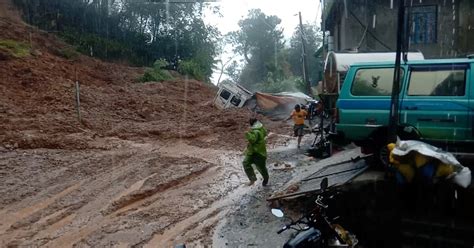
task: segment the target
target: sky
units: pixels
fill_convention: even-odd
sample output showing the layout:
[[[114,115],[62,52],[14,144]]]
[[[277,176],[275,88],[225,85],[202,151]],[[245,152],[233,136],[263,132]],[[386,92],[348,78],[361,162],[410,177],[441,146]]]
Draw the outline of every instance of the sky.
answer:
[[[206,15],[206,21],[210,24],[217,26],[222,33],[233,31],[238,29],[238,21],[246,17],[249,10],[259,8],[267,15],[277,15],[282,21],[281,25],[284,29],[284,33],[285,37],[290,38],[295,28],[299,23],[298,12],[302,13],[303,22],[320,23],[320,1],[318,0],[237,0],[221,0],[214,3],[210,3],[214,6],[220,6],[220,10],[223,17],[219,17],[211,14]]]
[[[280,26],[283,28],[283,32],[285,39],[289,39],[292,35],[295,29],[299,24],[298,11],[302,14],[303,23],[309,22],[320,26],[320,0],[223,0],[217,1],[210,4],[213,6],[219,6],[222,17],[208,12],[205,16],[205,21],[209,24],[215,26],[224,34],[239,29],[238,21],[246,17],[250,9],[260,9],[267,15],[277,15],[281,20]],[[212,80],[214,84],[217,84],[218,73],[214,73]],[[230,49],[229,47],[223,57],[223,59],[229,57]],[[226,79],[224,75],[222,79]]]

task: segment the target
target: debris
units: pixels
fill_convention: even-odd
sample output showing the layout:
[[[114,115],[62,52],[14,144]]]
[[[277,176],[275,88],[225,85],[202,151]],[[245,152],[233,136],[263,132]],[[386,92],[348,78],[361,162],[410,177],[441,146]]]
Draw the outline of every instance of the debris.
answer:
[[[389,160],[395,170],[397,182],[401,184],[410,183],[414,181],[416,174],[421,175],[418,179],[423,180],[429,183],[435,183],[442,179],[447,179],[460,186],[466,189],[471,183],[471,173],[469,168],[462,166],[458,160],[450,153],[433,146],[420,141],[411,141],[398,141],[397,144],[390,144],[386,146],[390,150]]]

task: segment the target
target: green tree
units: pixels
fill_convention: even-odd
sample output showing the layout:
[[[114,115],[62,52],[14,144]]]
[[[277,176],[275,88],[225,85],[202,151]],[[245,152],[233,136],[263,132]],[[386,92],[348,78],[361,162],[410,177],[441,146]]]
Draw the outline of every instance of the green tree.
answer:
[[[203,79],[208,80],[211,75],[215,63],[214,58],[217,53],[215,42],[219,39],[220,35],[216,28],[206,25],[203,20],[202,9],[208,5],[199,2],[191,3],[168,3],[163,0],[147,0],[143,1],[127,0],[12,0],[22,10],[24,18],[27,22],[45,30],[54,31],[84,54],[108,60],[126,60],[135,65],[144,66],[152,66],[156,60],[165,59],[169,64],[169,69],[177,70],[181,61],[192,61],[198,65],[199,69],[204,75]]]
[[[319,59],[314,56],[317,51],[322,45],[322,34],[320,29],[316,25],[308,24],[303,24],[303,37],[305,40],[307,53],[308,73],[309,78],[310,82],[316,82],[322,78],[320,73],[322,70]],[[302,45],[301,32],[299,25],[295,30],[290,40],[290,47],[288,53],[288,61],[291,66],[291,71],[295,76],[303,77],[302,49]]]
[[[230,33],[230,40],[234,47],[234,51],[245,58],[245,63],[239,78],[240,83],[247,87],[252,88],[258,83],[266,81],[268,75],[272,72],[272,75],[279,74],[277,71],[280,51],[284,48],[284,43],[282,34],[283,30],[279,25],[282,21],[276,16],[267,16],[259,9],[251,9],[247,17],[239,21],[240,30]]]
[[[229,78],[229,80],[235,83],[239,82],[239,78],[241,73],[241,69],[238,62],[235,60],[233,60],[225,69],[225,73]]]

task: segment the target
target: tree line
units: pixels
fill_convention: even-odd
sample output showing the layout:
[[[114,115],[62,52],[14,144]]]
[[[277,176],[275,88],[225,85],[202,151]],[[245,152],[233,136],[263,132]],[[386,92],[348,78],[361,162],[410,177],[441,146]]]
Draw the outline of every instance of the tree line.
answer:
[[[322,40],[322,35],[318,27],[313,24],[303,24],[303,30],[297,26],[287,45],[283,35],[283,29],[280,27],[281,19],[273,15],[267,15],[257,8],[249,11],[248,16],[239,21],[239,30],[227,34],[227,39],[229,43],[233,45],[234,53],[238,54],[243,58],[240,62],[235,60],[228,64],[225,69],[225,73],[230,78],[229,80],[241,84],[250,89],[256,91],[276,92],[287,91],[298,91],[305,92],[305,83],[303,79],[302,46],[302,36],[307,48],[307,58],[309,70],[309,81],[313,84],[317,83],[321,78],[321,59],[318,58],[318,51],[321,46]]]
[[[227,76],[228,80],[241,84],[254,91],[278,92],[283,91],[304,91],[301,42],[301,31],[299,27],[295,28],[293,35],[287,42],[283,36],[283,30],[280,26],[282,19],[272,15],[267,15],[258,9],[249,10],[248,16],[239,21],[239,29],[223,36],[216,28],[205,24],[203,12],[210,7],[201,1],[182,1],[178,3],[162,0],[12,0],[22,12],[25,20],[29,23],[47,31],[56,33],[82,53],[106,60],[117,61],[125,61],[133,65],[154,67],[143,76],[144,81],[164,80],[172,78],[170,74],[162,69],[175,70],[203,81],[210,81],[213,71],[220,62],[219,68]],[[309,69],[309,80],[314,83],[320,80],[320,61],[314,56],[321,45],[321,34],[315,25],[305,24],[303,28],[303,37],[306,43]],[[225,44],[231,44],[234,51],[242,60],[233,59],[222,61],[216,60]]]
[[[180,64],[197,67],[191,69],[201,80],[208,80],[212,73],[214,63],[214,59],[217,54],[216,42],[220,35],[217,29],[205,24],[203,20],[204,3],[169,3],[163,0],[37,0],[13,0],[22,12],[24,18],[27,22],[47,31],[55,32],[69,43],[75,46],[80,52],[107,60],[116,60],[125,61],[138,66],[152,66],[156,60],[166,61],[165,65],[166,69],[179,69]]]

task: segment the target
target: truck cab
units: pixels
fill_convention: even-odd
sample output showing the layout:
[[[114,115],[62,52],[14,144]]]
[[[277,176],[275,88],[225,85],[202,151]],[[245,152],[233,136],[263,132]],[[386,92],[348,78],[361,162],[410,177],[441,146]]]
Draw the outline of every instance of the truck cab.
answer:
[[[217,108],[222,109],[228,108],[235,107],[239,108],[245,105],[246,101],[253,96],[253,93],[246,89],[242,86],[236,83],[228,82],[224,82],[219,84],[218,85],[219,89],[216,95],[214,100],[214,104]]]
[[[474,58],[466,59],[449,59],[410,61],[401,65],[401,75],[399,102],[399,127],[397,133],[401,139],[419,139],[453,152],[474,152],[474,123],[473,112],[474,102],[473,75]],[[394,62],[378,62],[374,63],[356,63],[351,66],[344,81],[339,98],[337,102],[338,116],[337,131],[347,139],[365,148],[372,146],[376,149],[386,142],[387,137],[394,70]]]

